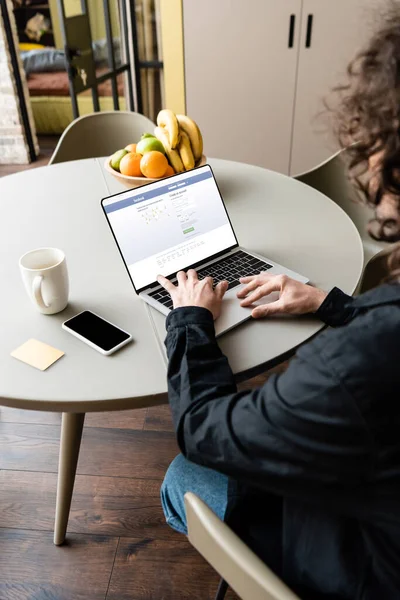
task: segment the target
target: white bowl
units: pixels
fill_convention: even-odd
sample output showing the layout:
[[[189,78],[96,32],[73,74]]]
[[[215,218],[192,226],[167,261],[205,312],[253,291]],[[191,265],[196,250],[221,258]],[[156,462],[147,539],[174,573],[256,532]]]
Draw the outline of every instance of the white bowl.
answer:
[[[124,175],[117,171],[112,168],[110,163],[112,155],[105,160],[104,166],[106,170],[110,173],[124,185],[129,188],[141,186],[147,183],[157,181],[162,178],[153,179],[142,176],[140,177],[136,177]],[[206,164],[207,160],[205,155],[202,155],[201,159],[196,163],[196,167],[202,166]]]

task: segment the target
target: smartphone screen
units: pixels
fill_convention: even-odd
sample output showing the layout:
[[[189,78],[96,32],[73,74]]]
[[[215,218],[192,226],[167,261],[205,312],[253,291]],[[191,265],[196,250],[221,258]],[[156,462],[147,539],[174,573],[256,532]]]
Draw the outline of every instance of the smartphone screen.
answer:
[[[85,311],[63,323],[65,327],[85,338],[103,350],[108,351],[125,341],[130,337],[127,333],[89,311]]]

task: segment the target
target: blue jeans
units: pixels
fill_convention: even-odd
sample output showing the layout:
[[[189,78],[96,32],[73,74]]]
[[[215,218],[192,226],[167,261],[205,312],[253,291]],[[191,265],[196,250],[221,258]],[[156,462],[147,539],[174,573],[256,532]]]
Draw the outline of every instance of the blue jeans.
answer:
[[[178,455],[171,464],[165,476],[161,489],[161,503],[168,524],[179,533],[187,534],[187,525],[184,501],[185,492],[191,491],[204,501],[215,513],[220,519],[224,521],[229,501],[236,496],[235,487],[226,475],[188,461],[183,455]]]
[[[283,507],[282,498],[267,494],[263,494],[261,504],[250,502],[244,510],[252,513],[252,522],[247,524],[246,530],[238,531],[232,519],[233,514],[238,504],[242,510],[241,504],[246,497],[243,491],[241,495],[238,484],[230,478],[218,472],[188,461],[182,455],[178,455],[171,464],[165,476],[161,489],[161,503],[168,524],[179,533],[187,534],[187,524],[184,500],[185,493],[191,491],[204,501],[221,520],[226,520],[228,508],[230,525],[246,543],[278,576],[282,576],[282,561]]]

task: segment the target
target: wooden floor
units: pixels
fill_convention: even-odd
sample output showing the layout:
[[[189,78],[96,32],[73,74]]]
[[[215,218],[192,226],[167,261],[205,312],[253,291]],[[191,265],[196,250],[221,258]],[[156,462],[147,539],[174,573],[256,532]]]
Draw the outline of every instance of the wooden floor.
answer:
[[[190,545],[185,537],[174,532],[165,524],[159,498],[160,486],[168,465],[178,452],[168,405],[133,411],[89,414],[86,419],[66,543],[63,547],[55,547],[52,542],[61,415],[57,414],[25,411],[0,407],[0,600],[208,600],[214,598],[219,578],[213,570]],[[247,384],[252,386],[264,383],[264,375]],[[230,590],[226,598],[233,600],[237,596]]]
[[[177,453],[177,448],[168,405],[142,410],[87,415],[84,431],[66,544],[56,548],[52,542],[61,415],[50,413],[22,411],[0,407],[0,600],[208,600],[214,598],[219,577],[187,542],[186,538],[174,532],[165,524],[159,500],[160,486],[168,465]],[[42,164],[46,164],[54,146],[54,140],[41,140],[43,151]],[[0,166],[0,176],[20,170],[20,168]],[[262,384],[266,377],[262,376],[247,384],[252,386]],[[231,600],[236,597],[231,590],[226,597]]]

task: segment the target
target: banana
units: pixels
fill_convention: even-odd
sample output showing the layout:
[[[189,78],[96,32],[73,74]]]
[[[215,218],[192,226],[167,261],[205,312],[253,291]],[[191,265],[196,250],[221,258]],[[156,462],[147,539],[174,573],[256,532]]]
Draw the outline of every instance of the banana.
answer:
[[[157,120],[157,125],[161,127],[165,127],[168,133],[169,141],[171,149],[174,149],[178,146],[180,133],[177,119],[175,115],[171,110],[167,109],[163,109],[158,113]]]
[[[178,148],[180,156],[186,171],[194,168],[195,162],[194,156],[191,148],[189,136],[182,129],[181,136]]]
[[[201,159],[203,151],[203,141],[201,132],[199,128],[195,122],[191,119],[185,115],[176,115],[177,120],[179,124],[181,131],[183,131],[189,136],[190,142],[194,157],[196,162]]]
[[[165,151],[170,163],[174,169],[176,173],[180,173],[186,170],[185,169],[180,156],[178,150],[172,149],[170,145],[168,133],[166,129],[161,127],[156,127],[154,131],[155,137],[163,144]]]

